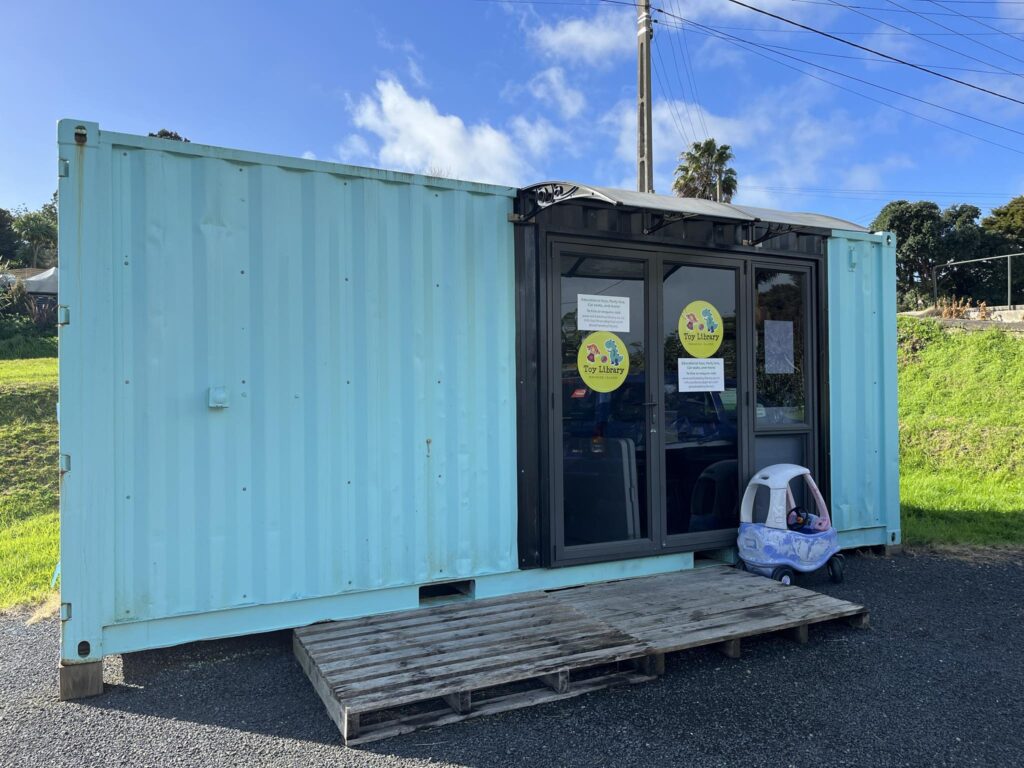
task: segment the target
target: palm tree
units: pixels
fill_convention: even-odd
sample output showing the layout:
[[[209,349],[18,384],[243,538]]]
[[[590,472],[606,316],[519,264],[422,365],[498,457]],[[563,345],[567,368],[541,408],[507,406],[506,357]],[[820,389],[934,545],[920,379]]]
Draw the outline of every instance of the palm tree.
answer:
[[[736,192],[738,185],[736,170],[728,165],[734,158],[730,145],[718,145],[712,137],[702,142],[694,142],[690,148],[680,155],[680,164],[676,167],[673,189],[677,196],[699,198],[729,203]]]

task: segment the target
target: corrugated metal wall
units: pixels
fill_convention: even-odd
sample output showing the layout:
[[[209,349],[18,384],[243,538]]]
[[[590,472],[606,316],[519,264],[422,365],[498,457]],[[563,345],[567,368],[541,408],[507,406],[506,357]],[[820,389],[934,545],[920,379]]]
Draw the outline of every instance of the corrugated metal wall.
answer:
[[[833,514],[845,546],[900,543],[900,532],[896,345],[895,238],[890,234],[873,235],[836,230],[828,242],[828,323],[831,459],[831,500]]]
[[[100,132],[94,123],[61,122],[61,157],[70,160],[70,176],[61,179],[62,304],[69,305],[73,322],[61,331],[62,452],[86,458],[87,477],[73,462],[62,493],[63,601],[101,625],[507,571],[516,569],[514,301],[512,190]],[[210,388],[226,390],[227,408],[210,408]],[[74,143],[74,126],[85,127],[85,143]],[[85,562],[96,555],[111,559],[98,568]]]

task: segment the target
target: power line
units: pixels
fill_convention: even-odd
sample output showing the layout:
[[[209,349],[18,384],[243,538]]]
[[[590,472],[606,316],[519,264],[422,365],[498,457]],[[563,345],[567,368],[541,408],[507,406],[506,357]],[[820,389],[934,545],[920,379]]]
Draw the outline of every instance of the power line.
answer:
[[[669,107],[670,114],[684,146],[689,146],[690,142],[683,127],[681,118],[674,102],[670,97],[662,79],[661,73],[661,69],[666,69],[665,67],[660,45],[653,45],[654,48],[657,53],[658,60],[661,64],[661,68],[653,67],[656,76],[663,95]]]
[[[869,86],[925,105],[934,108],[1002,130],[1019,135],[1024,137],[1024,131],[1012,128],[933,102],[873,82],[860,77],[843,72],[790,54],[773,51],[770,46],[740,38],[734,38],[751,46],[763,49],[792,60]],[[691,20],[690,24],[695,24]]]
[[[669,40],[673,58],[675,62],[675,71],[676,79],[680,86],[680,93],[683,94],[683,105],[691,130],[694,142],[697,138],[698,132],[694,123],[689,105],[685,96],[685,87],[680,72],[681,70],[679,57],[677,53],[677,46],[674,36],[670,35]],[[696,104],[696,94],[691,90],[693,100]],[[688,142],[685,146],[689,146]]]
[[[801,23],[746,3],[741,0],[727,0],[728,2],[796,27],[810,31],[835,41],[902,64],[906,66],[942,79],[1024,106],[1024,101],[1015,98],[987,88],[939,72],[857,43],[839,36]]]
[[[833,34],[844,35],[875,36],[894,36],[937,37],[959,36],[972,38],[976,37],[993,36],[1002,33],[990,32],[963,32],[958,34],[943,32],[922,32],[916,33],[896,28],[895,31],[865,31],[861,30],[837,31]],[[813,30],[788,29],[757,27],[751,27],[719,25],[717,29],[723,29],[761,33],[796,34],[815,34]]]
[[[1022,38],[1021,34],[1008,32],[985,22],[979,19],[987,17],[980,17],[970,16],[962,13],[953,8],[949,8],[945,5],[934,0],[925,0],[940,8],[944,8],[959,16],[972,21],[981,26],[993,30],[999,34],[1004,35],[1017,42],[1021,42]],[[1007,17],[998,17],[1001,18],[1009,18]],[[1002,1],[1007,2],[1007,0]]]
[[[867,56],[860,56],[791,47],[765,43],[765,45],[770,48],[833,58],[838,58],[857,61],[864,61],[877,63],[894,64],[895,62],[884,60],[880,61],[876,58]],[[970,68],[931,64],[927,64],[930,68],[994,75],[1024,76],[1024,72],[1002,72],[995,70]]]
[[[918,12],[906,8],[898,3],[894,0],[886,0],[901,10],[904,10],[926,21],[943,29],[954,32],[959,32],[959,31]],[[1022,59],[981,41],[969,41],[990,50],[998,54],[1014,60],[1020,63],[1024,63],[1024,59]]]
[[[991,200],[981,200],[984,204],[989,204],[1014,197],[1014,193],[994,194],[980,194],[968,192],[960,193],[953,193],[918,191],[893,191],[881,189],[875,190],[850,190],[823,188],[780,187],[744,184],[744,189],[753,189],[787,195],[832,197],[850,200],[889,200],[896,199],[902,196],[957,200],[984,198],[995,198]]]
[[[1013,16],[969,15],[955,12],[949,8],[945,12],[937,11],[925,11],[915,12],[914,10],[902,8],[898,10],[882,6],[860,5],[849,5],[851,9],[873,10],[891,13],[908,13],[916,15],[924,14],[928,16],[952,16],[957,15],[972,19],[985,19],[1015,21],[1024,21],[1024,17]],[[818,5],[828,5],[827,0],[790,0],[798,3]]]
[[[924,116],[861,92],[799,68],[780,60],[774,56],[763,53],[746,45],[747,41],[730,34],[691,21],[683,19],[693,26],[705,29],[711,35],[732,43],[749,52],[811,78],[828,84],[834,87],[890,109],[974,139],[1009,151],[1017,154],[1024,155],[1024,151],[1014,147],[997,142],[962,129]],[[663,9],[657,9],[662,13],[666,13]]]
[[[696,74],[689,51],[689,47],[686,35],[686,29],[681,29],[681,39],[684,55],[687,65],[687,73],[698,115],[704,134],[705,138],[709,138],[710,136],[704,116],[704,111],[696,82]],[[675,0],[670,0],[675,10],[679,10]]]
[[[907,31],[908,34],[929,44],[943,49],[973,61],[994,67],[1005,73],[1010,71],[1000,66],[963,52],[958,49],[950,47],[934,40],[930,40],[912,31]],[[833,0],[826,0],[828,4],[841,7],[875,22],[896,30],[905,31],[886,21],[856,9],[852,6]],[[944,29],[950,34],[961,36],[960,32],[949,27],[933,22]],[[985,47],[990,47],[985,43],[978,41],[969,41]]]

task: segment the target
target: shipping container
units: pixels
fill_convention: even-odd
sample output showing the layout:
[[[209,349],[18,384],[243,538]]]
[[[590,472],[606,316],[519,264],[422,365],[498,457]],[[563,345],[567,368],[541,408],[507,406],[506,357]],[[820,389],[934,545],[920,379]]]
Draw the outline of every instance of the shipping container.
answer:
[[[89,121],[59,122],[61,574],[62,665],[96,663],[106,655],[411,608],[437,600],[478,598],[691,568],[696,557],[731,558],[738,496],[756,468],[785,460],[809,466],[829,500],[844,547],[900,544],[895,369],[895,239],[836,219],[558,182],[517,189],[108,132]]]

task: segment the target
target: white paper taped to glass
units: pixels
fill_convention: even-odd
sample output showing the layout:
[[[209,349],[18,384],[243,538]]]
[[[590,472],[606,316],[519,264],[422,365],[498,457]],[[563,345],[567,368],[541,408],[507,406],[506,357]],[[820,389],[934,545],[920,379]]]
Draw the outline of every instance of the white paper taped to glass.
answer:
[[[724,392],[724,360],[720,358],[678,358],[678,392]]]
[[[766,320],[764,324],[765,370],[766,374],[791,374],[795,373],[794,352],[794,334],[792,321],[780,321]]]
[[[577,330],[606,331],[628,333],[630,329],[630,297],[578,294],[577,299]]]

